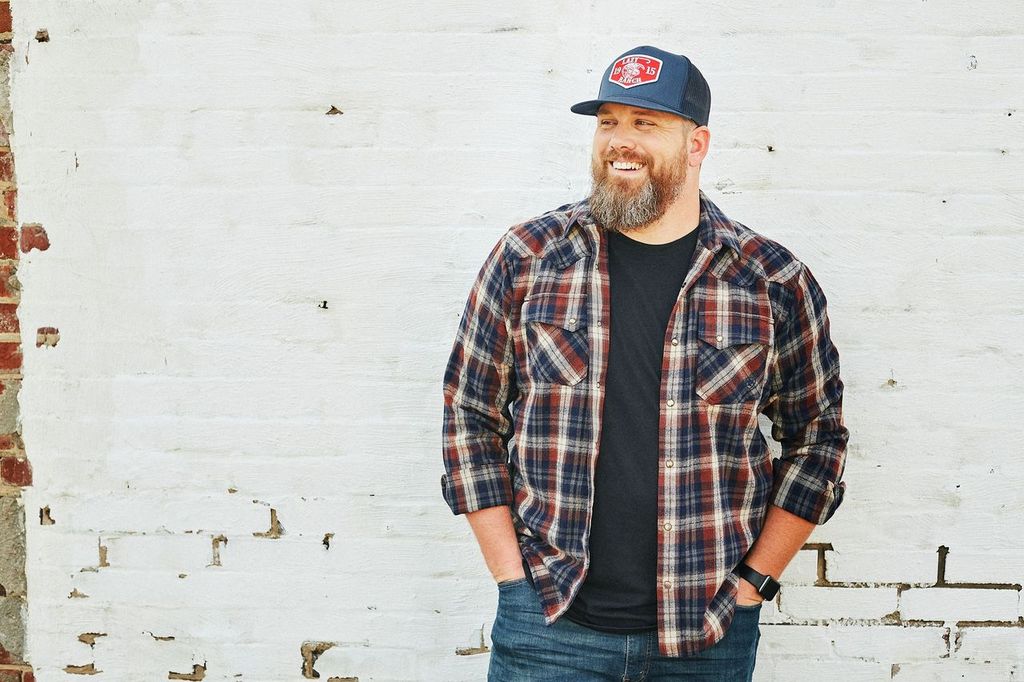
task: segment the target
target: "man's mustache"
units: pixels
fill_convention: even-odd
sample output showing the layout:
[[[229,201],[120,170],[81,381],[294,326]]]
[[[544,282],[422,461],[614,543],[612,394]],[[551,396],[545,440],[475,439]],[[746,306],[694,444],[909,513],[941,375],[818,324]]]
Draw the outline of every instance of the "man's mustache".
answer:
[[[602,161],[607,162],[621,161],[637,163],[641,163],[646,165],[650,165],[650,158],[640,154],[625,152],[615,152],[613,151],[602,155]]]

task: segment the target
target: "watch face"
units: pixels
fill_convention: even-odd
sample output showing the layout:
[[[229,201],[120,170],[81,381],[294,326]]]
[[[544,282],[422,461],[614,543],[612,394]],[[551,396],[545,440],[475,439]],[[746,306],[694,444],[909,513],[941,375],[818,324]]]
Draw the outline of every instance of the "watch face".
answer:
[[[770,600],[774,599],[778,592],[780,587],[779,583],[773,579],[769,578],[766,582],[762,590],[758,591],[766,600]]]

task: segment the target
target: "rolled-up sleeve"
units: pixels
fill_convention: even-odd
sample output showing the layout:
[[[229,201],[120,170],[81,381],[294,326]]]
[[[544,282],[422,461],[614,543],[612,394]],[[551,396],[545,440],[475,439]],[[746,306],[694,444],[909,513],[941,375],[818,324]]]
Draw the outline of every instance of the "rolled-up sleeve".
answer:
[[[511,275],[504,256],[504,235],[488,255],[476,278],[465,306],[444,376],[443,445],[443,460],[445,471],[441,478],[442,495],[454,514],[463,514],[484,508],[512,504],[512,492],[508,469],[508,442],[513,431],[508,406],[516,392],[513,348],[507,325],[511,291]]]
[[[792,286],[788,287],[789,313],[777,326],[776,339],[778,358],[773,386],[775,391],[764,411],[772,422],[772,437],[781,443],[782,455],[774,460],[772,503],[806,520],[820,525],[826,522],[841,504],[847,486],[842,480],[849,432],[843,423],[842,411],[843,383],[840,377],[839,354],[831,340],[825,295],[809,269],[802,264]]]

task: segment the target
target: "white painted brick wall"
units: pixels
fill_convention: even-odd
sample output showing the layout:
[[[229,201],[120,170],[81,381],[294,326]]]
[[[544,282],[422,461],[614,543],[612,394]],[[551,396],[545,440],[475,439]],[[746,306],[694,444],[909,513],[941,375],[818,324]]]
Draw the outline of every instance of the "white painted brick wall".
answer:
[[[821,587],[790,585],[780,596],[780,613],[794,620],[803,621],[838,619],[842,618],[879,620],[897,610],[898,597],[896,587],[857,587],[849,588]]]
[[[1022,432],[1024,288],[1019,266],[1024,216],[1024,8],[1016,2],[732,2],[683,7],[674,2],[358,2],[78,3],[67,0],[16,0],[11,88],[20,221],[43,223],[53,246],[23,256],[21,321],[26,333],[21,423],[36,482],[25,494],[28,513],[29,654],[41,682],[69,679],[64,666],[93,664],[106,680],[160,679],[205,664],[205,680],[303,680],[302,643],[334,642],[315,664],[320,676],[380,680],[483,680],[488,654],[456,655],[488,641],[496,595],[467,525],[447,512],[438,488],[441,375],[469,285],[486,252],[509,224],[586,194],[590,120],[568,113],[569,104],[591,96],[610,57],[646,41],[693,55],[713,87],[712,144],[701,183],[729,215],[790,246],[824,284],[843,370],[850,441],[847,502],[810,540],[826,544],[826,583],[818,585],[817,550],[802,551],[785,576],[780,608],[765,606],[757,680],[1010,680],[1024,675],[1024,637],[1019,584],[1024,583]],[[57,348],[33,348],[31,329],[58,326]],[[34,510],[49,505],[54,525],[37,525]],[[946,547],[944,585],[936,587],[940,545]],[[284,532],[264,538],[273,508]],[[85,632],[106,633],[91,647],[76,638]],[[109,566],[96,568],[103,544]],[[217,536],[221,564],[211,566]]]

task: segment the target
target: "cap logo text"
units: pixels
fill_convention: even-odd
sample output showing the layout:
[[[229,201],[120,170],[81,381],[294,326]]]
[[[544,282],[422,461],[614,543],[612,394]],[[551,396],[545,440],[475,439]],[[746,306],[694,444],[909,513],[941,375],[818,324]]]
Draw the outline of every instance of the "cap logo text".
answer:
[[[608,78],[609,81],[627,89],[640,85],[652,83],[658,80],[662,64],[662,60],[646,55],[628,55],[616,61],[612,68]]]

